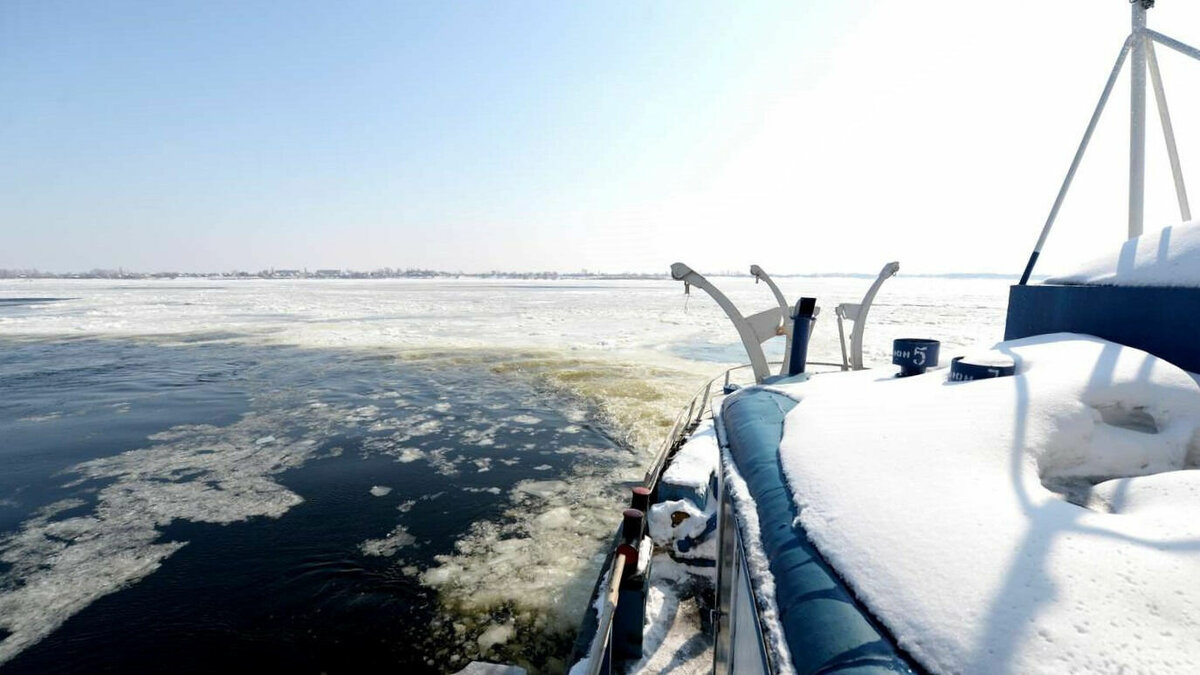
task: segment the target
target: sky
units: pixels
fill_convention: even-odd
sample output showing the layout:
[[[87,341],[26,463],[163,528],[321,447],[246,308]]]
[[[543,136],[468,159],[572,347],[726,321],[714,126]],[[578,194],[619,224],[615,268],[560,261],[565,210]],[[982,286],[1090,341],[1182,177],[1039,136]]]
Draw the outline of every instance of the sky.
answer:
[[[902,272],[1021,272],[1130,24],[1128,0],[987,1],[919,3],[908,0],[469,2],[272,1],[140,2],[6,0],[0,14],[0,268],[211,271],[298,268],[663,272],[678,259],[700,270],[740,270],[755,262],[774,273],[875,272],[887,260],[900,260]],[[1042,272],[1062,271],[1121,244],[1126,234],[1129,83],[1121,79],[1043,255]],[[1200,104],[1200,64],[1158,48],[1185,176],[1200,170]],[[1178,223],[1179,217],[1151,95],[1146,228]],[[1200,2],[1159,0],[1150,26],[1187,42],[1200,45]]]

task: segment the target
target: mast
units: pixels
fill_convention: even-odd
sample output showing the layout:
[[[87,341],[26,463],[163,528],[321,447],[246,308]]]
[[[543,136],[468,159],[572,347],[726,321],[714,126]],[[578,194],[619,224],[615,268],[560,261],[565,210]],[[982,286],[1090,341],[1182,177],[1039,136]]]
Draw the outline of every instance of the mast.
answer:
[[[1190,220],[1191,216],[1177,148],[1162,81],[1154,51],[1154,42],[1200,61],[1200,50],[1147,28],[1147,11],[1154,7],[1155,0],[1131,0],[1131,32],[1122,47],[1042,230],[1019,283],[1025,285],[1030,277],[1083,157],[1127,56],[1130,63],[1131,81],[1128,236],[1132,239],[1143,233],[1145,185],[1145,155],[1147,74],[1152,82],[1182,219]]]
[[[1134,0],[1132,4],[1131,49],[1131,79],[1130,146],[1128,235],[1130,239],[1140,236],[1143,230],[1144,208],[1146,92],[1146,75],[1147,67],[1146,50],[1147,40],[1145,36],[1147,9],[1153,6],[1153,0]]]

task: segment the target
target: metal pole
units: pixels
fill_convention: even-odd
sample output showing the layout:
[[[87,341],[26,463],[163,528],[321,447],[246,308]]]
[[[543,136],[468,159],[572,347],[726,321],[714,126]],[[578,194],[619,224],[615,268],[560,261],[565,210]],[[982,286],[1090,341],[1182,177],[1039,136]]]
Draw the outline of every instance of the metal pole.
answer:
[[[588,675],[598,675],[602,672],[608,672],[608,660],[605,658],[611,635],[614,612],[617,605],[622,575],[625,566],[626,556],[623,552],[614,558],[609,587],[604,592],[602,604],[598,619],[597,631],[588,653]]]
[[[1071,164],[1025,269],[1019,284],[1024,286],[1030,277],[1037,260],[1051,230],[1085,152],[1124,63],[1126,56],[1130,49],[1133,36],[1129,36],[1125,42],[1118,56]]]
[[[1149,37],[1145,37],[1147,62],[1161,124],[1166,144],[1182,220],[1191,221],[1191,214],[1173,129],[1161,76],[1156,57],[1154,46]]]
[[[1132,31],[1131,88],[1130,145],[1129,207],[1128,235],[1130,239],[1140,236],[1143,230],[1144,205],[1146,88],[1146,42],[1143,33],[1146,27],[1146,9],[1142,2],[1133,2],[1132,7]]]
[[[1155,41],[1194,59],[1200,60],[1200,50],[1174,39],[1150,29],[1146,29],[1144,33]]]

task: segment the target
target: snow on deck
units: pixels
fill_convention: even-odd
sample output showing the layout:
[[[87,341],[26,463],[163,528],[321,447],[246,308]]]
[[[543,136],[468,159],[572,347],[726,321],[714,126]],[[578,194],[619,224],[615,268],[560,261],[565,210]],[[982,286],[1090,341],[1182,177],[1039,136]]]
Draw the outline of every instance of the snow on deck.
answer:
[[[697,675],[712,672],[713,642],[701,619],[702,608],[696,597],[701,590],[693,570],[672,560],[668,554],[655,554],[650,567],[650,583],[646,603],[642,658],[624,670],[631,675],[648,675],[658,673],[670,673],[674,675]],[[583,675],[590,668],[590,658],[586,656],[569,668],[570,675]],[[601,612],[602,598],[597,596],[592,605],[597,612]],[[609,573],[605,572],[599,586],[605,589],[608,585]]]
[[[1117,252],[1104,255],[1086,263],[1072,273],[1048,279],[1046,283],[1100,285],[1200,287],[1200,220],[1193,220],[1181,225],[1166,227],[1159,231],[1148,232],[1139,237],[1126,241]]]
[[[1143,352],[1090,337],[1060,334],[997,344],[1019,364],[1017,376],[973,382],[947,382],[945,369],[902,380],[872,371],[825,376],[780,388],[801,401],[787,416],[781,450],[784,467],[808,535],[907,652],[930,670],[946,673],[1105,672],[1200,672],[1200,471],[1185,470],[1200,461],[1200,389],[1187,373]]]
[[[672,459],[662,476],[662,480],[678,486],[685,486],[702,489],[707,486],[719,462],[719,452],[713,420],[707,419],[702,421]]]
[[[642,659],[627,670],[632,675],[644,675],[667,673],[674,675],[699,675],[712,672],[713,646],[711,636],[704,630],[701,614],[702,610],[695,597],[696,583],[688,569],[672,560],[667,554],[655,555],[651,569],[651,583],[647,598],[646,619]]]
[[[651,506],[647,516],[648,532],[657,544],[674,549],[680,557],[716,559],[716,534],[707,528],[717,511],[718,499],[709,491],[720,462],[720,451],[713,419],[707,419],[700,423],[686,442],[673,456],[659,483],[660,502]]]

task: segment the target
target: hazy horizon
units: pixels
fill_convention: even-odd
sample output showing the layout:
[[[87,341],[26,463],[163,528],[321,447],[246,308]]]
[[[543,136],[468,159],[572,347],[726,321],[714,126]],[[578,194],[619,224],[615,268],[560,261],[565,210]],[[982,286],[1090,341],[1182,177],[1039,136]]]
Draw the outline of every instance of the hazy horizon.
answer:
[[[346,274],[367,274],[389,272],[396,278],[423,273],[445,276],[461,275],[473,277],[492,276],[521,276],[554,275],[568,277],[576,276],[670,278],[670,271],[632,270],[608,271],[580,269],[576,270],[517,270],[511,269],[469,270],[385,267],[370,269],[301,267],[293,268],[267,266],[253,269],[205,270],[176,270],[160,268],[142,269],[128,269],[120,267],[96,267],[85,270],[42,270],[34,268],[0,268],[0,280],[18,279],[13,274],[36,274],[51,278],[108,274],[122,274],[146,276],[159,275],[202,276],[244,274],[254,278],[267,278],[255,276],[266,273],[300,272],[313,277],[322,272],[338,272]],[[1021,273],[952,271],[942,272],[905,272],[901,270],[900,274],[910,277],[937,278],[1019,278]],[[855,270],[806,272],[768,271],[772,276],[781,278],[830,277],[875,278],[879,271]],[[729,269],[696,270],[703,275],[715,277],[746,277],[748,272]],[[1032,278],[1041,278],[1046,275],[1036,274]]]

